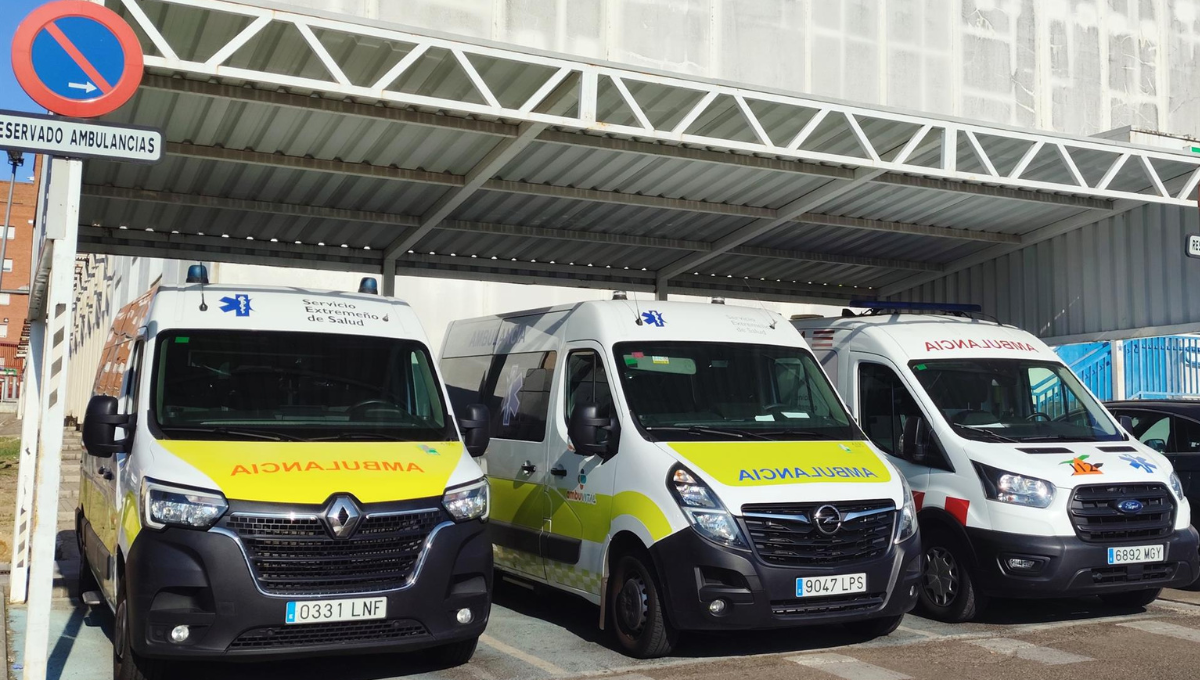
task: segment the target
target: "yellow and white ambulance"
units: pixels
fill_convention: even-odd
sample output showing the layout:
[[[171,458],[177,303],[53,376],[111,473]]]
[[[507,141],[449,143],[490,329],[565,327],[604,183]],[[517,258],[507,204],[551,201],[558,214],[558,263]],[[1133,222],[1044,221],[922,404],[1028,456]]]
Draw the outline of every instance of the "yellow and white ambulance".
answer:
[[[1096,595],[1115,606],[1134,607],[1152,603],[1162,588],[1186,585],[1197,578],[1197,531],[1188,525],[1192,511],[1167,458],[1131,438],[1050,348],[1026,331],[973,317],[977,306],[877,302],[863,315],[795,320],[854,412],[863,430],[906,476],[915,493],[923,544],[922,611],[951,623],[973,619],[991,597],[1066,597]]]
[[[614,299],[458,321],[449,326],[440,363],[454,404],[483,402],[491,414],[491,440],[483,461],[491,487],[490,533],[497,567],[510,575],[570,592],[600,606],[600,624],[613,626],[622,650],[637,657],[669,654],[679,631],[749,629],[841,623],[868,637],[892,632],[916,602],[919,545],[911,493],[896,468],[874,449],[854,422],[799,334],[780,316],[759,309],[710,304]]]
[[[195,266],[183,287],[158,286],[118,313],[101,361],[83,427],[85,449],[77,524],[84,601],[108,604],[115,614],[114,675],[118,678],[160,677],[170,662],[185,659],[242,659],[435,648],[447,664],[469,660],[489,617],[492,556],[485,530],[489,490],[473,457],[486,447],[486,415],[477,404],[463,407],[462,441],[418,319],[403,301],[375,296],[375,280],[366,279],[361,293],[321,292],[290,288],[208,285],[203,267]]]

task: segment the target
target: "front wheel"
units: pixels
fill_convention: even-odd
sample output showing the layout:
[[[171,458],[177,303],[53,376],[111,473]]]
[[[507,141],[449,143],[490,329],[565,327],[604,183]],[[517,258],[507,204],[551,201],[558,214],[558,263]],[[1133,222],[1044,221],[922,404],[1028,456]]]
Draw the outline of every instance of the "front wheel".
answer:
[[[164,680],[170,675],[167,671],[165,662],[140,657],[132,648],[131,641],[132,633],[130,629],[125,585],[123,580],[119,587],[115,615],[113,635],[113,680]]]
[[[1113,593],[1100,595],[1100,599],[1106,604],[1113,607],[1126,608],[1132,608],[1145,607],[1157,600],[1163,589],[1155,589]]]
[[[479,638],[475,637],[441,646],[431,650],[431,654],[440,667],[447,668],[460,666],[469,662],[476,650]]]
[[[613,570],[608,593],[608,609],[614,625],[617,640],[622,650],[630,656],[644,659],[661,657],[671,653],[678,635],[666,619],[660,591],[655,578],[645,563],[636,555],[623,555],[618,560]]]
[[[986,598],[977,591],[966,556],[959,543],[942,535],[931,532],[932,536],[926,541],[922,558],[922,580],[919,592],[919,601],[922,611],[931,618],[944,622],[957,623],[972,620],[981,612],[986,604]]]
[[[842,625],[853,637],[865,640],[869,640],[889,635],[901,625],[904,615],[899,615],[849,622]]]

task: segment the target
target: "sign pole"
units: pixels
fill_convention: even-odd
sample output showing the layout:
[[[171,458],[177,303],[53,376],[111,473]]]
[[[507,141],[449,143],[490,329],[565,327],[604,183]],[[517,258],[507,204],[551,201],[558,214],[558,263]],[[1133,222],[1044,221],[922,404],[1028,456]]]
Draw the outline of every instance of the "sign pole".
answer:
[[[38,455],[27,615],[24,680],[44,680],[47,671],[59,496],[62,448],[70,350],[70,328],[73,316],[74,259],[76,255],[83,167],[80,160],[53,159],[48,198],[46,232],[51,258],[50,277],[45,313],[36,323],[42,325],[44,345],[48,350],[43,359],[41,438]]]

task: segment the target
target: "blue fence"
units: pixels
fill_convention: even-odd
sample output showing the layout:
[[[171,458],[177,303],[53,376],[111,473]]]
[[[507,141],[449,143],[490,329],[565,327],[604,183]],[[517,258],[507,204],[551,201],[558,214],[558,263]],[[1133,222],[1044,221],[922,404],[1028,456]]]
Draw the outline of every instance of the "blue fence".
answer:
[[[1125,399],[1136,399],[1200,398],[1200,336],[1163,336],[1128,340],[1122,343],[1124,366]],[[1113,342],[1097,342],[1061,346],[1054,349],[1085,384],[1102,400],[1115,399],[1113,385]]]

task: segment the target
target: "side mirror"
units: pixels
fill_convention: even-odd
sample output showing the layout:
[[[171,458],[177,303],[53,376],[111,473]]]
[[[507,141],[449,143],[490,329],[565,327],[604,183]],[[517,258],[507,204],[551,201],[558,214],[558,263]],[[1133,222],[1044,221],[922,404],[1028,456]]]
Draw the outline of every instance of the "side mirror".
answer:
[[[127,438],[117,441],[116,430],[119,426],[127,430],[134,420],[130,415],[119,414],[119,403],[116,397],[95,394],[90,400],[86,409],[82,432],[82,438],[85,449],[89,455],[107,458],[126,449]]]
[[[1164,439],[1148,439],[1143,442],[1143,444],[1160,453],[1164,453],[1167,447]]]
[[[490,414],[488,408],[482,404],[472,404],[465,407],[463,414],[459,421],[459,425],[467,452],[473,457],[480,457],[484,454],[490,442]]]
[[[1128,432],[1132,432],[1133,428],[1133,420],[1131,416],[1127,415],[1122,415],[1118,418],[1121,428]]]
[[[902,456],[916,464],[927,466],[937,466],[940,462],[930,429],[921,416],[911,416],[906,419],[902,444]]]
[[[577,405],[572,413],[568,428],[568,432],[576,454],[583,456],[600,456],[605,462],[617,454],[620,436],[620,426],[617,418],[609,413],[610,409],[601,407],[595,404],[583,403]]]

